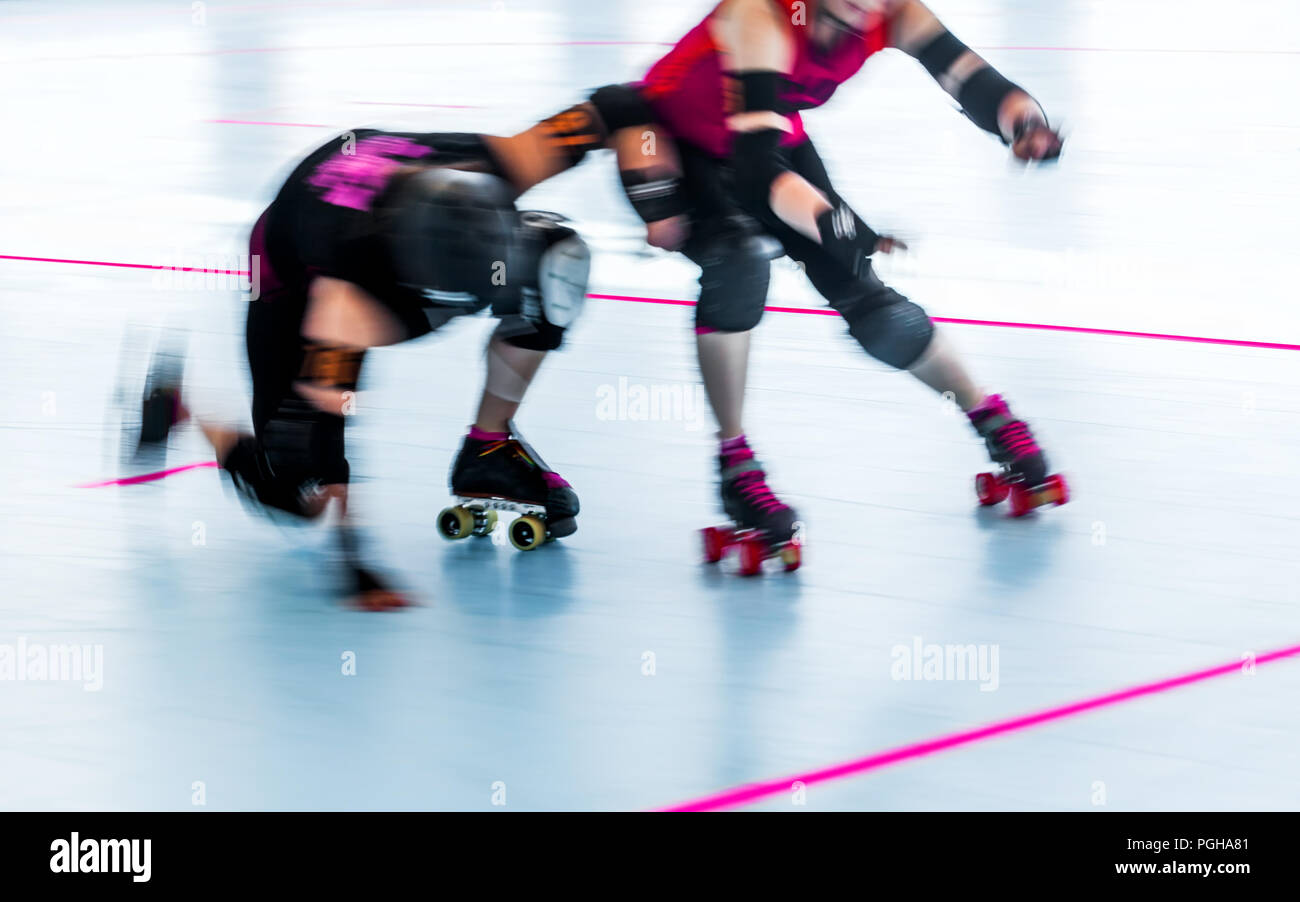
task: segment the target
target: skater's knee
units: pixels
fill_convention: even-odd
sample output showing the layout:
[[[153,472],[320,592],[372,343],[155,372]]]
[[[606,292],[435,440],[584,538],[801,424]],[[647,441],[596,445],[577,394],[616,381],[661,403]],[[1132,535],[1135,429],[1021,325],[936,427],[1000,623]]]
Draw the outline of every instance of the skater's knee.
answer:
[[[495,337],[518,348],[536,351],[557,350],[562,344],[567,332],[584,310],[590,270],[590,249],[580,235],[565,223],[564,217],[537,211],[525,211],[520,214],[521,230],[519,259],[525,285],[521,292],[493,304],[493,312],[501,319]]]
[[[879,289],[872,291],[848,304],[837,306],[848,324],[850,334],[873,357],[888,365],[898,369],[906,369],[916,363],[929,347],[935,334],[933,322],[921,307],[887,286],[879,285]]]
[[[692,249],[691,257],[701,266],[701,290],[696,313],[697,330],[732,332],[743,332],[754,328],[762,317],[770,279],[770,260],[780,252],[773,239],[763,234],[727,232],[708,239]]]

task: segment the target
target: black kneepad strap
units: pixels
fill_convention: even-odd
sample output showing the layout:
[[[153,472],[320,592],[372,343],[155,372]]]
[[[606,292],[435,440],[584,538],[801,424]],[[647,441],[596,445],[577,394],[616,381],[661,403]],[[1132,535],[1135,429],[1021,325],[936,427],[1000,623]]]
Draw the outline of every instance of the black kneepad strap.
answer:
[[[303,362],[297,379],[309,382],[317,387],[350,390],[356,390],[365,353],[364,349],[326,344],[309,339],[303,339]]]

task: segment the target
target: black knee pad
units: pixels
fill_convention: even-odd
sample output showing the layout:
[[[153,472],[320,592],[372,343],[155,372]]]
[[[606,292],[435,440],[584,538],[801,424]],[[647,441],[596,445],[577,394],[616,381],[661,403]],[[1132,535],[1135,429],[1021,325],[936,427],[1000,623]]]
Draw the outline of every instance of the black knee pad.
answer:
[[[697,328],[725,332],[742,332],[755,328],[762,316],[770,279],[770,261],[783,253],[780,243],[762,231],[754,221],[746,218],[729,222],[720,229],[712,230],[693,240],[686,250],[687,256],[701,267],[700,292],[696,313]]]
[[[915,363],[929,346],[934,334],[933,322],[921,307],[888,288],[897,300],[878,306],[863,307],[845,314],[850,333],[871,356],[897,369],[906,369]]]
[[[311,497],[328,485],[347,484],[351,470],[344,455],[344,418],[320,411],[301,399],[294,398],[283,401],[272,417],[260,428],[257,436],[240,439],[223,464],[239,490],[264,505],[299,516],[309,517]]]

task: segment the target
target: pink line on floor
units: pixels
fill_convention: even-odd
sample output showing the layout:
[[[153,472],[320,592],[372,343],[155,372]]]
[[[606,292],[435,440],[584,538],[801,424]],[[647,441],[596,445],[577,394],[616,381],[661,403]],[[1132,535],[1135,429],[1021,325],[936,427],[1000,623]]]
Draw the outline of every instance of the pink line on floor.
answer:
[[[908,745],[815,771],[738,787],[659,809],[663,811],[712,811],[735,807],[791,791],[795,782],[809,786],[877,770],[959,747],[1103,708],[1244,670],[1244,661],[1237,660],[1211,668],[1110,693],[982,727]],[[1255,666],[1300,655],[1300,644],[1256,656],[1253,660]]]
[[[445,109],[486,109],[487,107],[476,105],[439,104],[425,103],[399,102],[359,101],[353,101],[352,103],[359,105],[394,106]]]
[[[338,128],[338,126],[327,124],[301,123],[273,121],[265,121],[230,119],[206,119],[202,122],[213,124],[232,124],[262,126],[296,127],[305,128]]]
[[[931,317],[935,322],[962,325],[1023,329],[1137,338],[1295,351],[1300,349],[1300,344],[1208,337],[1051,324],[942,317]],[[589,294],[590,298],[640,303],[693,306],[695,302],[682,300],[621,295]],[[834,316],[838,315],[836,311],[824,308],[765,306],[764,311],[774,312]]]
[[[160,480],[176,474],[196,469],[215,468],[219,466],[216,460],[184,465],[162,471],[134,476],[82,484],[74,486],[78,488],[93,488],[117,486],[124,486]]]
[[[246,276],[250,275],[249,271],[178,267],[172,267],[161,265],[154,265],[71,259],[38,257],[32,256],[0,255],[0,260],[6,260],[36,262],[137,269],[160,270]]]
[[[1035,330],[1209,344],[1242,347],[1296,351],[1300,350],[1300,344],[1197,336],[1051,324],[942,317],[933,317],[935,322],[951,324]],[[10,255],[0,255],[0,260],[8,260],[126,268],[162,270],[168,267],[140,264]],[[682,299],[656,298],[639,296],[592,293],[587,296],[592,299],[677,306],[695,306],[696,302]],[[825,308],[766,306],[764,311],[784,313],[835,316],[837,311]],[[177,271],[249,276],[249,271],[173,268]]]

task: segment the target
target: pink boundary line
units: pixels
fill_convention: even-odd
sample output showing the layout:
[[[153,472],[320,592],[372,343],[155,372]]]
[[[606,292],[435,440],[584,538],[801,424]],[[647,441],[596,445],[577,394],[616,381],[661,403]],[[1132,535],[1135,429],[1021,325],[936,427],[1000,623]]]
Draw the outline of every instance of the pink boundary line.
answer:
[[[0,260],[5,260],[95,266],[185,272],[194,272],[216,274],[250,276],[249,271],[208,269],[204,268],[172,267],[161,265],[154,265],[112,262],[10,255],[0,255]]]
[[[933,317],[934,321],[947,324],[1024,329],[1195,343],[1277,350],[1300,351],[1300,344],[1232,339],[1051,324],[942,317]],[[249,276],[249,271],[196,269],[98,261],[7,255],[0,255],[0,260],[7,260],[157,270],[169,269],[174,271]],[[680,299],[592,293],[586,296],[594,299],[677,306],[695,306],[696,302]],[[830,309],[775,306],[765,306],[764,311],[784,313],[836,316],[836,312]]]
[[[936,322],[951,324],[1050,331],[1186,342],[1281,350],[1300,351],[1300,344],[1282,343],[1121,330],[1050,324],[941,317],[931,317]],[[589,294],[588,298],[641,303],[686,306],[694,306],[695,302],[686,300],[603,294]],[[765,306],[763,310],[771,312],[837,316],[837,312],[831,309],[772,306]]]
[[[793,783],[800,782],[806,786],[865,773],[958,747],[1150,695],[1167,691],[1241,670],[1244,664],[1240,660],[1180,676],[1141,685],[981,727],[912,744],[803,774],[742,786],[658,809],[667,812],[691,812],[712,811],[735,807],[789,791]],[[1300,644],[1255,656],[1255,666],[1300,655]]]
[[[294,127],[309,128],[337,128],[337,126],[326,124],[301,123],[272,121],[262,121],[231,119],[206,119],[202,121],[208,124],[235,124],[240,125]]]
[[[77,485],[76,488],[95,488],[117,486],[124,486],[160,480],[176,474],[192,470],[219,467],[216,460],[189,464],[157,472]]]
[[[210,50],[115,54],[98,54],[82,56],[55,56],[2,59],[0,63],[78,62],[96,60],[115,60],[124,61],[155,58],[177,58],[181,57],[331,51],[403,49],[437,47],[465,48],[486,47],[494,48],[643,46],[650,47],[672,47],[673,42],[625,40],[545,40],[529,41],[408,42],[346,45],[323,45],[229,48]],[[971,49],[988,52],[1040,52],[1243,55],[1300,56],[1300,49],[1216,48],[1142,48],[1029,45],[981,45]]]
[[[468,109],[487,109],[488,107],[477,105],[438,104],[428,103],[398,102],[366,101],[351,101],[355,105],[395,106],[406,107],[410,107],[463,110]]]

